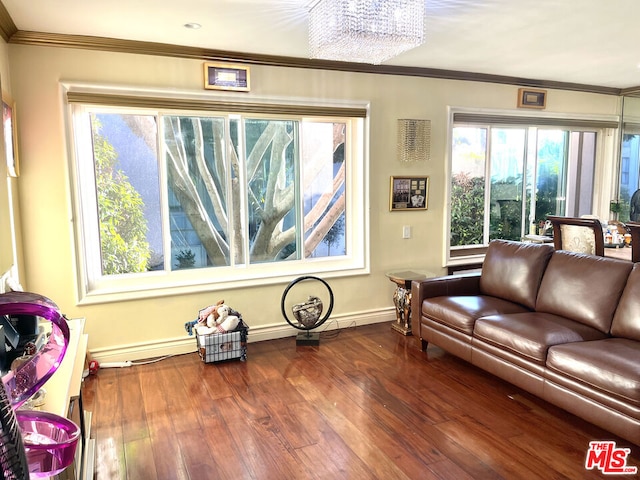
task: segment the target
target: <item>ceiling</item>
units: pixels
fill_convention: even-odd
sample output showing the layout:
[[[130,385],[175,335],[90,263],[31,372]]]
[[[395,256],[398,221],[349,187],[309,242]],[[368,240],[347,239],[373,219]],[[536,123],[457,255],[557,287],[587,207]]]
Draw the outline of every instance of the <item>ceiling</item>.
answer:
[[[417,67],[506,76],[554,82],[564,82],[624,89],[640,86],[640,44],[637,25],[640,12],[640,0],[583,0],[571,2],[564,0],[426,0],[426,44],[387,61],[385,65]],[[84,35],[161,43],[228,51],[302,58],[308,58],[308,9],[313,0],[57,0],[1,0],[19,31],[25,31]],[[190,21],[203,26],[196,30],[183,27]]]

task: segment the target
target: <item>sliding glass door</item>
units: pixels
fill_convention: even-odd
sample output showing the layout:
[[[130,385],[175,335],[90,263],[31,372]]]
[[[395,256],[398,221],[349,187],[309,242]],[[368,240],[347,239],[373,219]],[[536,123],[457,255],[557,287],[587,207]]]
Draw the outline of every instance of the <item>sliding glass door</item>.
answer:
[[[568,128],[547,128],[531,126],[475,125],[454,125],[452,133],[450,221],[450,247],[455,248],[485,245],[492,239],[520,240],[523,235],[535,231],[548,215],[563,215],[578,216],[591,213],[592,207],[596,136],[596,131],[575,131]]]

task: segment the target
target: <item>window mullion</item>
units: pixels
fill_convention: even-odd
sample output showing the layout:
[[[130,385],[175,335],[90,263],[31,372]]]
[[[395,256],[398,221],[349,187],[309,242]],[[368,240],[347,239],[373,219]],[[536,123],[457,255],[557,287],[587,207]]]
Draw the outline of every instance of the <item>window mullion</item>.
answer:
[[[302,160],[302,155],[300,137],[300,132],[303,120],[294,123],[295,127],[294,136],[294,142],[295,162],[294,166],[295,184],[295,208],[296,224],[300,227],[295,229],[296,243],[300,246],[295,249],[298,253],[298,259],[306,257],[305,242],[306,236],[304,202],[304,193],[302,189],[304,174],[304,166]]]
[[[486,141],[485,164],[485,181],[484,204],[483,238],[483,244],[488,244],[490,239],[490,224],[491,206],[490,202],[491,198],[491,166],[492,144],[492,126],[486,126]]]
[[[227,201],[227,223],[226,227],[227,231],[227,240],[229,244],[229,262],[231,267],[236,266],[239,260],[238,254],[244,250],[236,241],[236,232],[239,227],[236,223],[235,220],[237,214],[233,199],[233,191],[232,187],[233,179],[233,155],[234,145],[231,133],[231,118],[227,115],[225,118],[224,130],[225,154],[225,183],[226,189],[225,193]],[[241,154],[239,146],[238,151],[238,162],[240,163]],[[242,183],[239,179],[238,183]],[[240,170],[238,173],[240,177]]]
[[[241,210],[236,217],[242,224],[233,226],[235,233],[235,229],[240,229],[241,233],[242,247],[242,261],[244,266],[250,265],[250,250],[249,217],[248,194],[249,190],[247,168],[248,164],[247,159],[248,154],[246,140],[245,118],[240,116],[238,122],[238,180],[240,196],[239,206]]]
[[[162,237],[163,248],[165,253],[163,261],[164,265],[164,271],[171,271],[171,262],[172,258],[171,251],[171,217],[169,207],[169,202],[167,166],[167,154],[165,146],[165,135],[164,114],[158,113],[156,119],[158,132],[157,139],[159,188],[160,200],[160,207],[162,222]]]
[[[536,199],[537,189],[538,167],[537,140],[537,127],[530,127],[526,133],[526,140],[527,150],[525,160],[525,171],[530,173],[526,179],[526,184],[530,184],[531,194],[529,205],[530,213],[529,211],[528,224],[530,225],[534,224],[536,220]],[[535,233],[535,231],[531,231],[530,233]],[[525,195],[526,193],[526,185],[525,186]]]

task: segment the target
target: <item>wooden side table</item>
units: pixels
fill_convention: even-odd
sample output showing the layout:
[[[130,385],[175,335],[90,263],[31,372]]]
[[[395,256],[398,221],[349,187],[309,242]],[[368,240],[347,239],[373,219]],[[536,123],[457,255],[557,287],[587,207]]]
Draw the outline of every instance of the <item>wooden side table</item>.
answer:
[[[396,320],[392,325],[392,329],[404,335],[411,335],[411,284],[413,280],[422,280],[436,276],[432,273],[424,270],[394,270],[385,274],[390,280],[396,284],[396,289],[393,295],[393,299],[396,310]]]

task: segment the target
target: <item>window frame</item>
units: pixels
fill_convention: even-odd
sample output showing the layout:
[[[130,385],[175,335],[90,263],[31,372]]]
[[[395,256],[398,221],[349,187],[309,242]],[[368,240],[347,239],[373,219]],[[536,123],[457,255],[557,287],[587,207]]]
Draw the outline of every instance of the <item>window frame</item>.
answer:
[[[528,111],[480,109],[448,106],[448,115],[445,184],[445,208],[443,226],[443,267],[462,266],[468,264],[476,264],[483,261],[488,244],[456,247],[451,247],[451,202],[453,150],[452,145],[454,127],[463,125],[513,127],[525,128],[525,137],[528,138],[531,126],[538,129],[551,128],[566,128],[572,131],[597,131],[595,153],[594,178],[599,178],[609,155],[614,159],[611,163],[615,168],[615,146],[619,128],[619,115],[588,115],[539,112],[534,118]],[[603,201],[603,195],[608,193],[594,184],[593,193],[593,206],[594,212],[600,211],[604,203],[608,204],[608,200]],[[525,161],[525,175],[529,172]],[[481,123],[478,119],[485,119]],[[527,181],[525,177],[523,186]]]
[[[156,92],[128,91],[83,85],[67,84],[63,90],[67,107],[66,124],[69,149],[69,167],[76,278],[77,304],[89,304],[253,286],[286,282],[303,275],[319,274],[327,278],[370,273],[368,171],[369,103],[330,103],[309,99],[284,102],[280,99],[252,98],[248,103],[245,97],[231,95],[215,96]],[[251,118],[262,116],[276,120],[323,121],[338,121],[346,123],[348,143],[345,153],[346,183],[345,214],[346,224],[350,226],[345,233],[346,255],[231,266],[206,267],[194,269],[151,271],[145,273],[102,276],[97,214],[82,206],[91,205],[96,212],[97,197],[94,187],[89,189],[86,181],[89,169],[93,173],[93,152],[90,163],[82,160],[89,154],[80,137],[91,138],[89,123],[82,124],[80,119],[88,119],[88,110],[97,110],[108,112],[144,114],[193,115],[233,115],[239,113]],[[159,136],[158,158],[163,215],[166,215],[166,172],[163,142]],[[227,106],[230,111],[219,111],[220,106]],[[167,242],[168,232],[163,232],[163,239]]]

